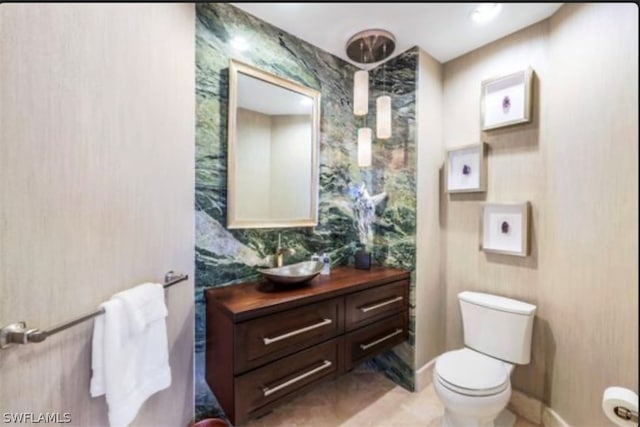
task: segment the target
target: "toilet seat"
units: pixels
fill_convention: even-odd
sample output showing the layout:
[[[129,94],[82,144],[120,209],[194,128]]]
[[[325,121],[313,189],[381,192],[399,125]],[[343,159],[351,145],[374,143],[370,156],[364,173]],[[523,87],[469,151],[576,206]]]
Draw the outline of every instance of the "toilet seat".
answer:
[[[509,387],[510,383],[509,378],[513,365],[466,348],[441,354],[436,361],[434,372],[441,385],[452,391],[463,395],[474,396],[488,396],[500,393]]]

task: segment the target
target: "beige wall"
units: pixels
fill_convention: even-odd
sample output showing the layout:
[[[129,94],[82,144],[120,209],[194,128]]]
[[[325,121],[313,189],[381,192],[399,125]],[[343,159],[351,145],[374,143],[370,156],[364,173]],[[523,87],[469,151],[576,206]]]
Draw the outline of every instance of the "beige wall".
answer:
[[[146,281],[160,281],[167,270],[189,273],[191,279],[167,290],[168,329],[173,385],[147,400],[133,426],[186,426],[193,413],[192,373],[194,233],[193,228],[194,178],[194,5],[53,5],[3,4],[0,8],[0,216],[0,326],[24,319],[30,327],[46,328],[91,311],[116,292]],[[0,351],[0,412],[69,412],[74,426],[107,426],[105,398],[89,398],[90,359],[92,324],[91,320],[38,343]]]
[[[573,425],[607,423],[600,409],[603,390],[608,386],[619,385],[638,391],[638,71],[638,8],[635,4],[613,5],[564,6],[551,20],[549,63],[553,65],[549,88],[547,149],[546,153],[547,225],[543,238],[550,243],[541,258],[541,265],[549,264],[540,283],[541,315],[548,318],[556,350],[550,390],[551,405]]]
[[[417,96],[417,180],[416,184],[417,200],[416,246],[415,331],[415,366],[417,370],[445,350],[445,305],[445,288],[441,273],[441,263],[444,259],[440,253],[439,197],[440,191],[439,171],[444,160],[442,137],[442,65],[421,49],[419,52]]]
[[[270,218],[271,188],[270,166],[271,162],[271,116],[243,108],[237,108],[237,123],[242,123],[242,126],[237,126],[236,147],[236,198],[236,215],[239,220],[262,220]]]
[[[444,196],[443,220],[447,299],[447,349],[463,345],[457,292],[468,289],[494,293],[535,303],[539,307],[534,329],[533,358],[531,365],[517,368],[512,378],[514,387],[543,400],[573,426],[608,425],[600,408],[603,389],[614,384],[638,390],[638,222],[638,9],[634,5],[566,4],[553,17],[450,62],[444,65],[444,93],[443,114],[445,147],[450,148],[484,139],[489,145],[488,170],[488,191],[485,196]],[[479,99],[481,79],[521,68],[530,64],[536,72],[533,123],[483,133],[479,129]],[[480,203],[484,201],[532,201],[532,254],[525,258],[486,254],[478,250]]]
[[[237,120],[243,126],[238,126],[236,142],[236,191],[237,217],[242,220],[264,221],[308,218],[310,214],[310,200],[311,176],[309,170],[311,155],[311,128],[308,116],[290,115],[268,115],[239,107]]]
[[[306,218],[310,217],[311,193],[311,175],[309,166],[312,156],[311,150],[312,128],[308,115],[274,115],[272,119],[271,164],[271,196],[270,217],[275,218]]]

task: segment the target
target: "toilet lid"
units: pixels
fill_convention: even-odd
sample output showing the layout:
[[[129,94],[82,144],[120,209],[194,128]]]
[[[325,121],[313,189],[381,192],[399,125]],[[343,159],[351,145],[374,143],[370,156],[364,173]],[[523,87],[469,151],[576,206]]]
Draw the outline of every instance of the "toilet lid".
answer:
[[[510,365],[504,362],[479,353],[470,349],[465,348],[459,350],[451,351],[443,354],[436,360],[435,371],[444,386],[462,394],[473,395],[489,395],[499,393],[508,387],[509,381]]]

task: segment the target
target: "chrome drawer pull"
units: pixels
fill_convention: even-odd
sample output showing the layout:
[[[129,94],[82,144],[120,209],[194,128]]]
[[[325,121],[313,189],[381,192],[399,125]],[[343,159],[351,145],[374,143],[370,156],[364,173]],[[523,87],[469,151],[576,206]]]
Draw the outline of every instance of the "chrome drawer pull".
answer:
[[[396,329],[394,332],[368,344],[361,344],[360,347],[363,350],[365,350],[380,343],[393,337],[403,332],[403,329]]]
[[[332,366],[332,362],[328,360],[324,360],[322,365],[318,367],[306,372],[279,385],[273,388],[266,387],[262,387],[262,391],[265,398],[266,397],[278,391],[295,383],[316,373],[328,368]]]
[[[277,336],[273,338],[266,337],[265,339],[263,336],[263,341],[264,345],[269,345],[275,342],[306,332],[332,323],[332,319],[328,319],[324,318],[321,322],[299,329],[287,333],[282,335]]]
[[[374,310],[387,305],[390,304],[403,300],[403,296],[399,296],[389,300],[373,305],[362,307],[359,309],[364,313],[365,313],[369,311]]]

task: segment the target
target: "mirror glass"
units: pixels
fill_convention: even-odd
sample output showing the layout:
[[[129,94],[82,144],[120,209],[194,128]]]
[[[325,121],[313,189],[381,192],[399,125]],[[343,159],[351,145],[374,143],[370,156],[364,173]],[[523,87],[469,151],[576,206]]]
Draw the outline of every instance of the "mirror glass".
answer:
[[[301,227],[317,225],[318,161],[318,147],[320,96],[318,91],[281,78],[232,59],[230,63],[229,94],[227,228]]]

